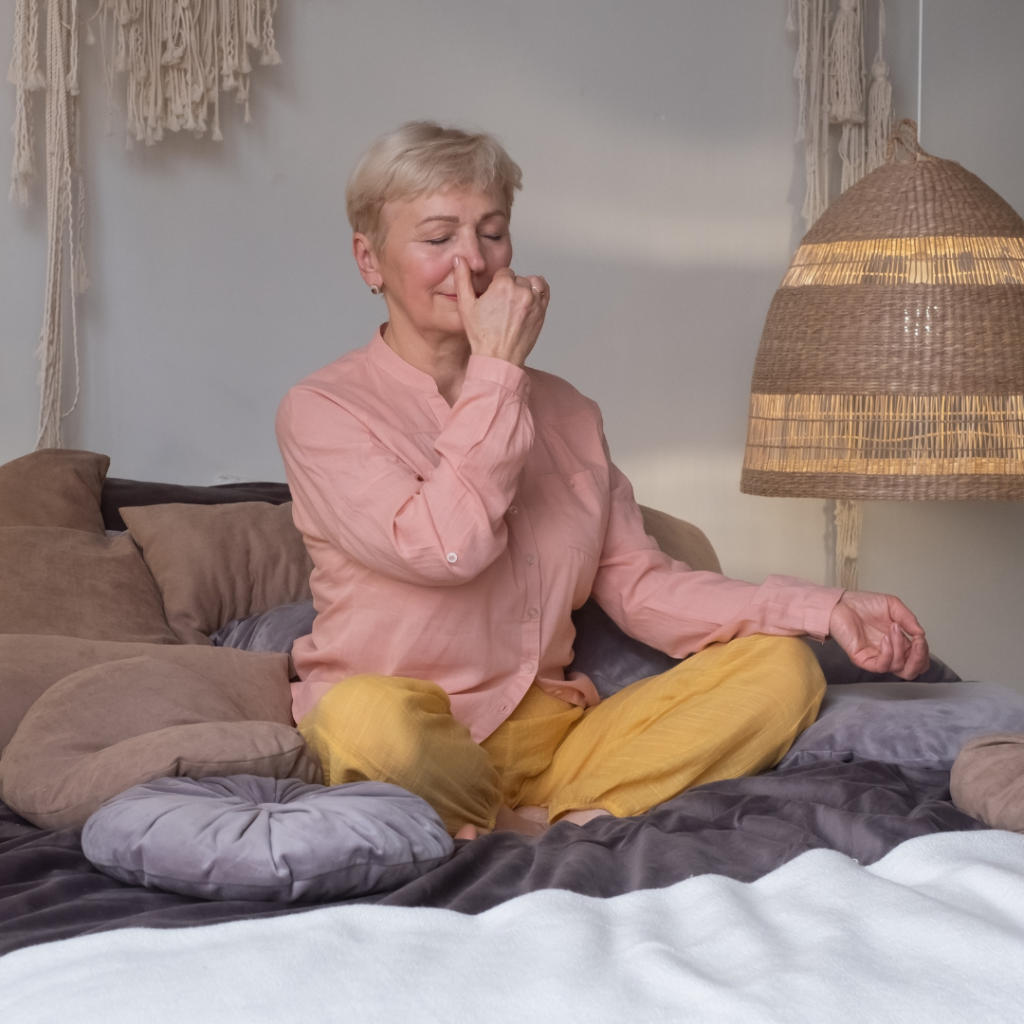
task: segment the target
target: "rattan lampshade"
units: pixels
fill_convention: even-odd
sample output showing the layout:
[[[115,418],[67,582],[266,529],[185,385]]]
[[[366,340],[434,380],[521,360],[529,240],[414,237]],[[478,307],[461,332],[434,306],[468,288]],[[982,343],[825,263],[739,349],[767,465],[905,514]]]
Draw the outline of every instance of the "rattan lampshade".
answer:
[[[755,364],[741,490],[758,495],[857,499],[1024,499],[1024,220],[988,186],[957,163],[932,157],[918,147],[913,122],[903,122],[890,145],[890,160],[844,193],[807,232],[770,307]]]

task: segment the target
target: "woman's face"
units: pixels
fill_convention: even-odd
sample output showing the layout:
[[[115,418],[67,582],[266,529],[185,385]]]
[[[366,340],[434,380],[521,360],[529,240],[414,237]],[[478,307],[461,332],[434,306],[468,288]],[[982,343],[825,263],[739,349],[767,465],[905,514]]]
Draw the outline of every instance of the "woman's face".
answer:
[[[404,321],[424,338],[464,334],[458,311],[452,264],[456,256],[467,262],[477,296],[485,292],[497,270],[511,266],[512,252],[509,224],[501,198],[497,194],[473,190],[439,192],[410,200],[385,204],[383,215],[386,237],[382,251],[373,251],[364,235],[355,235],[353,248],[364,279],[370,284],[382,285],[392,321]]]

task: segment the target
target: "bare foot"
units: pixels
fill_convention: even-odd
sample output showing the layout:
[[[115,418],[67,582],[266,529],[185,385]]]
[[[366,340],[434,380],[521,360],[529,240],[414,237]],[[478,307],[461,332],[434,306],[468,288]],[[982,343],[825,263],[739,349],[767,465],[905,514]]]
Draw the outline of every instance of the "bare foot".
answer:
[[[544,807],[529,805],[522,805],[514,809],[515,813],[533,822],[546,826],[549,824],[548,808]]]
[[[533,806],[524,806],[513,810],[503,804],[498,810],[493,831],[511,831],[534,837],[545,833],[549,826],[547,809]],[[466,823],[454,835],[455,840],[473,840],[489,832],[485,829],[480,829],[475,825]],[[586,814],[590,812],[573,812]]]
[[[529,836],[538,836],[547,831],[548,825],[546,811],[542,822],[534,818],[518,813],[503,805],[498,809],[494,831],[512,831]],[[532,807],[530,811],[536,811]]]
[[[595,808],[593,809],[569,811],[558,820],[563,821],[568,821],[581,826],[594,819],[603,816],[612,816],[610,812],[602,808]]]

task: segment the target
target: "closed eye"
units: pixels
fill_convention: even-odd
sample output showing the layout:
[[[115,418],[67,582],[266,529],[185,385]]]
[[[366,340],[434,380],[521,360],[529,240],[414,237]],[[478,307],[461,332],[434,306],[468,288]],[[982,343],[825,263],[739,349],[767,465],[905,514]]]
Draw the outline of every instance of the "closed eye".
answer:
[[[450,236],[446,236],[441,238],[429,239],[426,240],[427,244],[434,245],[440,245],[445,243],[450,240]]]

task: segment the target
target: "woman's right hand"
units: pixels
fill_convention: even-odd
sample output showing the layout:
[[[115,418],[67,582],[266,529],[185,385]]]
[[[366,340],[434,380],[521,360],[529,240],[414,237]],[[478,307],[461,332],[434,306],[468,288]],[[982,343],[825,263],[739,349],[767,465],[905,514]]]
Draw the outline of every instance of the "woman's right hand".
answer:
[[[470,270],[465,260],[455,256],[453,268],[460,317],[473,354],[502,359],[522,368],[533,348],[543,325],[550,294],[547,282],[540,276],[519,277],[510,269],[504,268],[497,271],[486,291],[477,297],[474,289]]]

